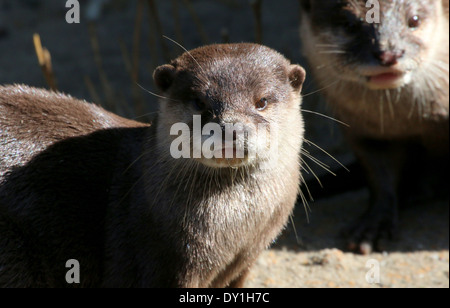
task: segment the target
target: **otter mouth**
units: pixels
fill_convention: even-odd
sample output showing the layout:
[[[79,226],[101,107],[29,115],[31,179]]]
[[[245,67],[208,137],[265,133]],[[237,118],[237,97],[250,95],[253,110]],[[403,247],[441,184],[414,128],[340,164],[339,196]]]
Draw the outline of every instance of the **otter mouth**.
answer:
[[[245,165],[249,164],[249,159],[247,151],[242,151],[244,150],[239,151],[236,145],[230,147],[224,147],[220,149],[215,150],[213,158],[204,158],[200,159],[200,162],[210,167],[221,168],[238,168]]]
[[[247,158],[212,158],[210,159],[204,158],[200,159],[199,158],[199,162],[206,166],[214,168],[237,168],[242,167],[249,164],[249,159]]]
[[[410,81],[410,73],[398,69],[390,68],[371,68],[369,69],[365,69],[362,74],[365,80],[366,84],[368,88],[373,90],[396,89],[402,87]]]
[[[219,168],[238,168],[247,165],[248,163],[247,159],[236,158],[232,159],[216,158],[218,159],[213,159],[203,160],[202,163],[210,167]]]

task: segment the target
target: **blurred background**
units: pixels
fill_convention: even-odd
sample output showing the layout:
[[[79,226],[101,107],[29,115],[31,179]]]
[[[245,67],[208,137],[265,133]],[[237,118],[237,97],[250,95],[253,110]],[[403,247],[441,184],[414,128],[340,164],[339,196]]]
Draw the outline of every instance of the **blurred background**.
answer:
[[[183,48],[162,36],[172,39],[188,50],[210,43],[239,42],[259,42],[277,50],[293,62],[308,67],[301,55],[301,44],[299,36],[300,9],[299,0],[169,0],[80,0],[80,24],[68,24],[65,17],[70,8],[65,8],[65,0],[0,0],[0,84],[23,84],[46,88],[52,87],[71,96],[93,102],[123,116],[147,122],[158,108],[157,99],[137,85],[156,93],[151,77],[154,69],[183,53]],[[449,232],[448,200],[419,205],[407,210],[402,219],[402,233],[398,242],[386,248],[386,253],[363,257],[345,253],[339,231],[364,212],[369,198],[361,174],[339,131],[339,124],[318,114],[331,115],[309,74],[303,91],[305,96],[303,106],[307,139],[316,145],[305,145],[305,150],[315,159],[305,158],[307,165],[303,173],[314,201],[310,197],[307,190],[303,188],[309,205],[299,203],[295,211],[293,221],[271,250],[265,253],[257,263],[248,283],[252,287],[300,287],[304,286],[323,287],[370,287],[365,281],[365,262],[372,257],[385,262],[386,277],[381,286],[448,286],[448,252]],[[39,63],[33,34],[39,34],[41,44],[51,57],[51,69],[48,56],[43,69]],[[323,190],[316,180],[314,174],[323,180]],[[345,171],[336,160],[348,167],[350,172]]]

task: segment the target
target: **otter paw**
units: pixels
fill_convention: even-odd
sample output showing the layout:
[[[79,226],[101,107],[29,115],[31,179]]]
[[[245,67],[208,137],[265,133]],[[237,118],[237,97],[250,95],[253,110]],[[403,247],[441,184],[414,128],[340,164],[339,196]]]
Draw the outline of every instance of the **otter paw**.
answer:
[[[344,235],[347,241],[347,248],[351,251],[365,255],[367,255],[375,251],[383,251],[387,240],[392,240],[396,237],[398,226],[397,217],[390,212],[388,216],[386,213],[379,214],[379,213],[368,212],[349,228],[344,231]]]

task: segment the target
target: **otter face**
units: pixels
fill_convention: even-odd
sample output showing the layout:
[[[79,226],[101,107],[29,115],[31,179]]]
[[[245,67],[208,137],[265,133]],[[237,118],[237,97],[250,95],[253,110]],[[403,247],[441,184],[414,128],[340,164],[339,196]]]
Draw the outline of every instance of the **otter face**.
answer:
[[[289,114],[296,112],[300,115],[300,93],[305,77],[305,72],[301,67],[291,64],[282,56],[269,48],[252,44],[229,44],[203,47],[184,54],[168,65],[164,65],[156,69],[154,76],[155,83],[166,98],[161,101],[161,110],[163,123],[160,127],[171,128],[175,135],[167,133],[166,138],[172,140],[172,147],[183,152],[182,157],[195,159],[206,166],[218,168],[237,167],[256,163],[269,158],[274,153],[268,150],[278,139],[269,142],[270,138],[279,138],[274,132],[286,123],[280,123],[280,119],[298,118]],[[182,132],[184,127],[189,132],[181,135],[176,132]]]
[[[415,72],[427,65],[431,65],[433,54],[439,46],[442,28],[439,19],[445,6],[448,6],[448,0],[419,0],[415,1],[389,0],[368,1],[364,0],[302,0],[303,10],[302,28],[303,42],[306,46],[306,53],[317,70],[326,71],[331,81],[336,79],[358,83],[370,89],[395,89],[410,84],[415,76]]]

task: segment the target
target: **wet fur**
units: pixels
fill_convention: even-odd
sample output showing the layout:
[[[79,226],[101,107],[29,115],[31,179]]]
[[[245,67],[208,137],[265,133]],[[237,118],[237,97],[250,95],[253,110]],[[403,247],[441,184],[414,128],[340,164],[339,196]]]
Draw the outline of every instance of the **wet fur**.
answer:
[[[155,81],[167,99],[162,101],[161,111],[151,126],[117,117],[93,105],[62,95],[23,86],[0,86],[0,287],[209,287],[242,286],[249,268],[261,251],[267,247],[284,227],[296,201],[300,183],[300,153],[303,131],[299,95],[305,72],[265,46],[241,44],[203,47],[177,59],[176,68],[169,77],[161,75],[162,67],[155,74]],[[219,97],[211,97],[211,102],[221,101],[228,117],[258,121],[266,116],[291,129],[283,131],[283,160],[274,162],[273,169],[261,170],[256,163],[240,168],[211,168],[193,160],[174,160],[168,151],[170,124],[188,119],[194,112],[187,97],[192,95],[191,80],[203,78],[202,85],[211,84],[215,76]],[[258,87],[248,87],[249,78],[255,77],[249,71],[257,73],[265,86],[271,86],[284,100],[277,101],[265,115],[258,115],[250,108],[255,105],[252,97],[234,92],[237,82],[247,84],[247,93],[254,93]],[[81,285],[68,285],[65,281],[65,262],[76,258],[81,264]],[[234,71],[227,71],[226,66],[214,63],[221,60],[237,64]],[[272,59],[273,71],[260,60],[264,57]],[[208,71],[212,75],[203,75],[200,70]],[[202,88],[193,93],[205,93]]]

